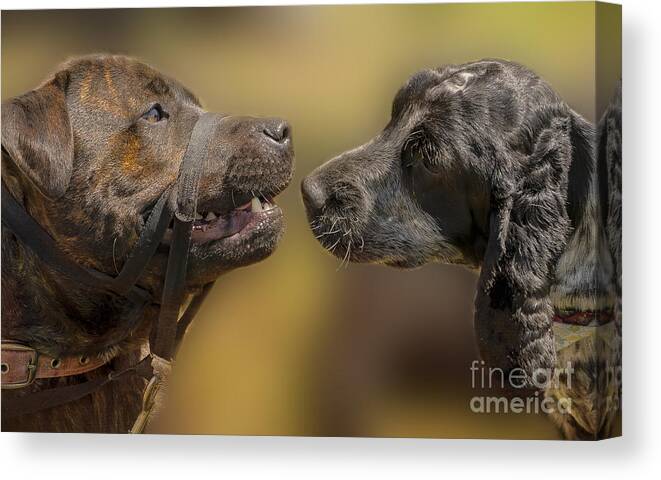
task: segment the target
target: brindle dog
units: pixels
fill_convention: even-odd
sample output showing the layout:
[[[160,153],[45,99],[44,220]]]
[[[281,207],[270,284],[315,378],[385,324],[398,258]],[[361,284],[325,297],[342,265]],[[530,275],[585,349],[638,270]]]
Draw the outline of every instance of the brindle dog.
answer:
[[[54,238],[60,250],[80,264],[115,276],[132,249],[157,198],[175,180],[194,125],[204,111],[194,95],[178,83],[139,61],[121,56],[96,55],[71,60],[35,90],[2,103],[2,180],[35,220]],[[284,228],[282,211],[270,201],[290,183],[293,167],[293,149],[289,126],[284,120],[229,116],[221,120],[210,142],[213,160],[200,181],[197,225],[205,227],[193,230],[186,282],[188,293],[193,293],[225,272],[263,260],[274,251]],[[123,298],[101,292],[56,274],[3,227],[2,234],[2,336],[54,357],[69,355],[106,356],[116,365],[127,365],[137,360],[158,311],[158,304],[149,307],[136,331],[117,329],[130,307]],[[34,414],[2,421],[2,430],[78,432],[127,432],[139,411],[144,381],[131,377],[110,384],[81,400]],[[160,298],[168,250],[163,244],[137,284]],[[1,392],[4,397],[78,382],[108,373],[108,365],[86,374],[38,381],[29,387]],[[242,222],[219,222],[230,215],[241,216]]]
[[[571,412],[557,401],[553,418],[567,438],[602,438],[609,435],[618,408],[620,244],[620,98],[617,94],[598,130],[571,109],[547,83],[522,65],[500,60],[485,60],[416,73],[395,96],[390,122],[374,139],[325,163],[303,180],[302,191],[311,226],[322,244],[341,259],[410,268],[434,261],[466,265],[480,271],[475,303],[475,327],[481,355],[488,364],[516,377],[511,386],[522,390],[544,388],[549,400],[570,399]],[[575,325],[582,339],[567,347],[558,340],[564,332],[556,319],[595,319],[590,325]]]

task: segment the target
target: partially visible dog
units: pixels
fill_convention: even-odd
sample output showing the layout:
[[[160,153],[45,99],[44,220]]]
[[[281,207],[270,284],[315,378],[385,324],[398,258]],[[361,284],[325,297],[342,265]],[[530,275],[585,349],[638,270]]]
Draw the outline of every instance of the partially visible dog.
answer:
[[[157,199],[176,179],[193,127],[204,111],[199,101],[189,90],[143,63],[122,56],[98,55],[70,60],[37,89],[2,103],[2,179],[13,196],[53,238],[60,250],[78,263],[115,276],[135,244]],[[289,125],[283,120],[228,116],[221,118],[209,144],[213,161],[201,179],[198,200],[198,218],[195,222],[189,254],[186,287],[191,294],[225,272],[260,261],[273,252],[283,231],[283,213],[271,200],[285,188],[292,177],[293,151]],[[133,363],[146,341],[159,306],[148,307],[136,332],[117,328],[128,311],[127,302],[120,297],[97,291],[54,272],[2,225],[2,339],[22,343],[54,358],[70,355],[110,359],[118,365]],[[33,414],[2,420],[2,430],[26,431],[127,432],[140,409],[144,380],[131,377],[115,382],[82,399]],[[110,364],[85,374],[36,381],[28,387],[2,391],[3,399],[53,387],[74,384],[108,373]],[[166,266],[168,247],[162,244],[138,284],[159,299]]]
[[[547,399],[571,399],[571,412],[550,414],[567,438],[601,438],[609,435],[618,407],[620,323],[619,307],[620,283],[620,117],[619,94],[600,124],[599,132],[561,99],[546,82],[521,65],[499,60],[486,60],[416,73],[395,96],[390,123],[374,139],[323,164],[302,181],[302,193],[311,226],[321,243],[340,259],[409,268],[433,261],[460,264],[480,270],[476,299],[475,324],[481,355],[490,367],[498,367],[523,390],[544,388]]]

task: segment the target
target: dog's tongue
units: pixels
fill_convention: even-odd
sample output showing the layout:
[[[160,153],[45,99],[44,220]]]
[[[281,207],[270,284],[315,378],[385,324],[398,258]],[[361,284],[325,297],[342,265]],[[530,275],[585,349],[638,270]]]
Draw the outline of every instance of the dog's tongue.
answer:
[[[191,242],[195,244],[202,244],[213,240],[217,240],[231,236],[241,231],[250,221],[252,213],[248,210],[234,210],[227,214],[207,222],[194,222],[191,234]],[[165,234],[163,240],[164,244],[170,244],[172,240],[173,231],[169,228]]]
[[[250,222],[252,212],[243,210],[233,210],[228,214],[217,218],[209,223],[199,224],[194,224],[191,236],[192,243],[201,244],[210,241],[225,238],[233,235],[239,232]]]
[[[253,219],[262,214],[262,212],[275,208],[275,205],[266,200],[261,201],[258,197],[253,197],[251,201],[238,207],[226,214],[219,216],[212,212],[207,212],[206,217],[201,214],[196,214],[196,219],[193,224],[191,235],[191,241],[195,244],[202,244],[210,241],[222,239],[237,234],[247,226]],[[166,232],[163,238],[163,243],[168,245],[172,242],[173,231],[170,227]]]

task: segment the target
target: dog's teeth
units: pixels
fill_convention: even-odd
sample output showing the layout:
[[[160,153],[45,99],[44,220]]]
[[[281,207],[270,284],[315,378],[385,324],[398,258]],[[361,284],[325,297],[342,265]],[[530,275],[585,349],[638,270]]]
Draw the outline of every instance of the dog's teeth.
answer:
[[[195,214],[195,219],[197,220],[201,220],[203,219],[202,215],[197,212]]]
[[[213,220],[217,218],[215,214],[215,213],[210,211],[205,218],[205,220],[209,221]]]
[[[263,211],[262,205],[260,201],[257,197],[253,197],[251,201],[251,208],[252,212],[259,212]]]

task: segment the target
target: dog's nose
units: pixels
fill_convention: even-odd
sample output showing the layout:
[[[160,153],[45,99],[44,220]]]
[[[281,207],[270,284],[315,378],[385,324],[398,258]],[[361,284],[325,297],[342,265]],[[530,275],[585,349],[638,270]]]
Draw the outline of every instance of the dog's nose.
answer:
[[[263,133],[265,136],[279,144],[283,144],[287,142],[290,138],[290,134],[291,130],[289,124],[285,121],[281,119],[273,118],[275,119],[267,119],[264,126]]]
[[[316,215],[320,213],[325,204],[327,199],[327,195],[321,183],[315,179],[314,175],[309,175],[302,181],[301,190],[304,203],[309,213],[313,215]]]

